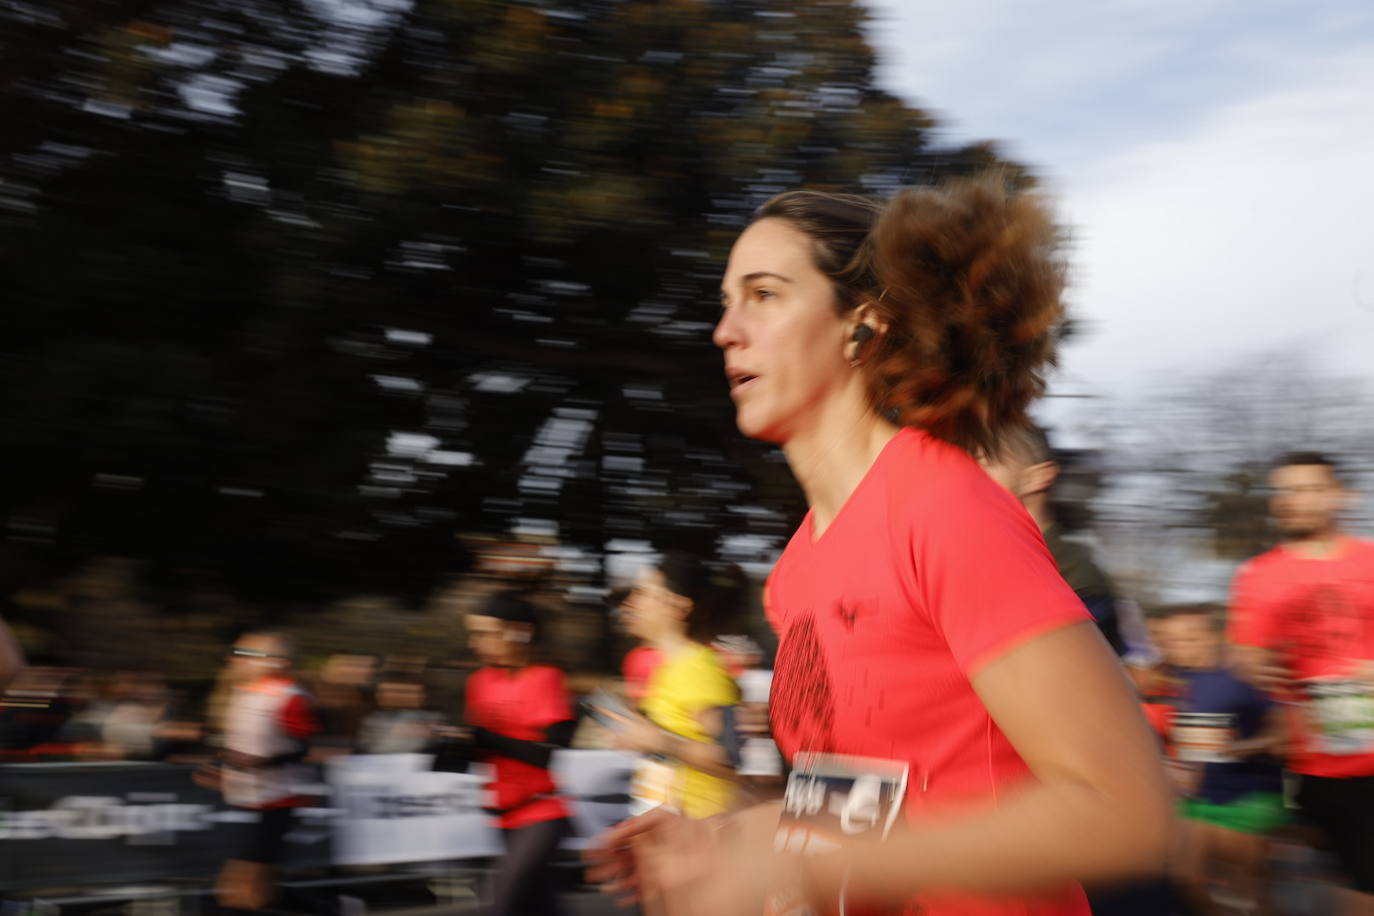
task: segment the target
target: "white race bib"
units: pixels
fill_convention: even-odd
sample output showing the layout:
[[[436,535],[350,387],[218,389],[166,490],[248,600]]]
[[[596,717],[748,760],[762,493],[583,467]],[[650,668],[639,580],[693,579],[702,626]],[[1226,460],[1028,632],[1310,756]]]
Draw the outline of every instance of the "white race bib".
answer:
[[[1170,740],[1178,760],[1187,763],[1229,763],[1238,762],[1236,758],[1227,754],[1226,749],[1237,739],[1236,716],[1228,713],[1210,713],[1180,712],[1175,714],[1170,731]]]
[[[861,836],[886,837],[900,815],[907,788],[909,765],[895,761],[839,755],[804,753],[797,756],[784,794],[783,811],[775,838],[776,851],[787,854],[814,855],[837,849],[841,841]],[[786,888],[769,898],[765,916],[815,916],[815,911]],[[845,913],[845,900],[843,892],[833,909],[825,912]]]
[[[677,784],[678,768],[658,757],[641,757],[634,773],[630,788],[630,816],[637,816],[653,809],[665,806],[675,808],[677,801]]]
[[[1359,681],[1330,678],[1313,678],[1305,682],[1308,699],[1309,718],[1317,734],[1319,750],[1329,754],[1346,755],[1360,754],[1374,751],[1374,701],[1369,686]]]

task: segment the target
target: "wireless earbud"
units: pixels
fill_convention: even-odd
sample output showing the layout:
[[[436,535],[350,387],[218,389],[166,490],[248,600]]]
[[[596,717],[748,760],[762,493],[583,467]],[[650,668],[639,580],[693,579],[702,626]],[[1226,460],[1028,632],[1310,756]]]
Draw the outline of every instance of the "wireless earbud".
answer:
[[[856,328],[851,339],[858,343],[862,344],[872,339],[874,335],[874,331],[872,327],[866,324],[859,324]]]

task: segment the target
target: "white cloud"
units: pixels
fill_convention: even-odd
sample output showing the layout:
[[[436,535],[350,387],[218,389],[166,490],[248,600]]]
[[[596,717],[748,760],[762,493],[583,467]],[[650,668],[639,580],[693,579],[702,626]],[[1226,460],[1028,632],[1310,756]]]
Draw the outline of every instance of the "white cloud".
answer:
[[[1299,345],[1346,369],[1372,371],[1364,354],[1374,339],[1374,312],[1359,308],[1353,295],[1359,275],[1374,276],[1374,184],[1366,175],[1374,156],[1374,119],[1368,116],[1369,99],[1374,97],[1374,56],[1361,53],[1334,62],[1309,83],[1220,108],[1195,133],[1130,149],[1062,183],[1066,214],[1078,237],[1074,258],[1078,277],[1073,296],[1080,312],[1095,327],[1084,343],[1066,353],[1069,372],[1115,388],[1131,386],[1151,374],[1229,357],[1238,352]]]
[[[883,54],[882,79],[899,95],[949,117],[953,139],[994,138],[1044,176],[1075,234],[1073,303],[1091,328],[1066,354],[1059,390],[1129,396],[1143,392],[1153,377],[1284,346],[1305,346],[1321,362],[1374,377],[1368,354],[1374,341],[1374,184],[1367,175],[1374,156],[1374,10],[1367,3],[1283,0],[1257,5],[1236,0],[1165,3],[1148,0],[1030,4],[999,0],[940,5],[869,0],[889,21],[870,33]],[[1356,305],[1356,286],[1362,276],[1365,309]]]

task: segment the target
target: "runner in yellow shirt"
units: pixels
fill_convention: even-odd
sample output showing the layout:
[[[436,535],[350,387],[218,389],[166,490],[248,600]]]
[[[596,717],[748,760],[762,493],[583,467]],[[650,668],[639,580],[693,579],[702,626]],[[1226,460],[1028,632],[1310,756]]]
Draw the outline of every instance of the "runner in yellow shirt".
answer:
[[[731,564],[716,564],[693,554],[671,550],[657,566],[643,571],[624,605],[627,631],[663,652],[664,660],[650,677],[641,702],[642,717],[617,713],[616,746],[644,754],[632,785],[632,815],[664,805],[695,819],[728,811],[734,798],[733,767],[720,741],[723,717],[721,710],[739,704],[741,693],[714,650],[706,644],[740,607],[747,583],[741,569]]]

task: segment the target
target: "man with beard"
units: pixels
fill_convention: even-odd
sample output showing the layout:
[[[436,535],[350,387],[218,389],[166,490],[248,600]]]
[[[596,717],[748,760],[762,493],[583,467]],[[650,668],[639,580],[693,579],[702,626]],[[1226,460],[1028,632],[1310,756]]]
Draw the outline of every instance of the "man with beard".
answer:
[[[1247,562],[1234,579],[1229,631],[1241,672],[1253,683],[1291,705],[1289,769],[1300,776],[1299,805],[1305,817],[1327,835],[1349,887],[1341,893],[1343,916],[1374,915],[1374,688],[1374,544],[1348,536],[1341,527],[1340,514],[1353,500],[1333,460],[1316,452],[1300,452],[1285,457],[1271,473],[1271,514],[1284,543]]]

